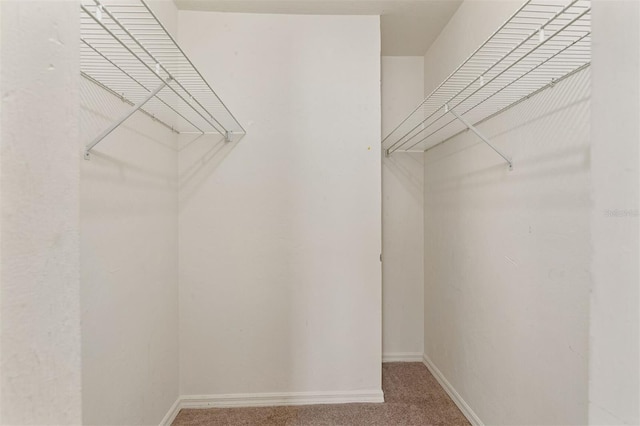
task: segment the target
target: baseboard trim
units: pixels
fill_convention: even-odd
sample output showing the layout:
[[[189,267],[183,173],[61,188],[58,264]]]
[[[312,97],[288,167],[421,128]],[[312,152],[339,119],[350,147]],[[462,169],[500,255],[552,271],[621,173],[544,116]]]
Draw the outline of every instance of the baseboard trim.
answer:
[[[382,390],[363,390],[359,391],[313,392],[267,393],[236,394],[198,395],[185,395],[181,397],[181,408],[239,407],[255,407],[297,405],[333,404],[352,403],[379,403],[384,402],[384,396]]]
[[[160,426],[170,426],[173,422],[177,416],[181,408],[181,399],[182,398],[178,397],[160,423]]]
[[[382,362],[423,362],[423,353],[419,352],[399,352],[395,353],[382,353]]]
[[[461,411],[473,426],[484,426],[483,422],[480,419],[454,388],[435,365],[428,357],[425,353],[423,359],[423,363],[436,379]]]

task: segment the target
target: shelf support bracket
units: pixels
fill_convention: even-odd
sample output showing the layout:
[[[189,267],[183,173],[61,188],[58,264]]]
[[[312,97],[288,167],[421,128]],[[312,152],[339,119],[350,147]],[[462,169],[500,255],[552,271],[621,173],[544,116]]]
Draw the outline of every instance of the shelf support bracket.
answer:
[[[151,99],[155,96],[173,79],[170,76],[152,91],[141,101],[133,106],[128,112],[106,129],[99,135],[89,143],[86,146],[84,152],[84,158],[89,161],[90,158],[90,151],[100,142],[114,130],[118,127],[132,115],[146,104]]]
[[[470,130],[475,134],[485,143],[491,148],[506,161],[509,167],[509,171],[513,169],[513,166],[511,160],[494,146],[490,142],[478,129],[461,116],[454,110],[449,108],[448,104],[444,104],[445,112],[449,112],[453,115],[459,120]]]

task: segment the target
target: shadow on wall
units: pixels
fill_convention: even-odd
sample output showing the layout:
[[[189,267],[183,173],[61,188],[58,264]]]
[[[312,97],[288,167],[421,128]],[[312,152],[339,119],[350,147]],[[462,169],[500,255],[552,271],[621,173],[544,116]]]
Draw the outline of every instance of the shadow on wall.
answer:
[[[82,113],[80,127],[83,143],[85,144],[94,138],[124,114],[131,109],[131,105],[86,79],[81,78],[80,91],[80,101]],[[140,137],[148,139],[169,149],[176,149],[171,137],[164,135],[172,133],[171,129],[164,124],[141,112],[136,112],[113,132],[117,132],[119,128],[124,128]],[[138,127],[131,124],[139,118],[148,121],[150,130],[152,124],[163,132],[148,131],[142,131]],[[147,130],[148,126],[143,127]],[[103,143],[104,139],[98,146]]]
[[[238,145],[245,135],[236,135],[231,142],[226,142],[223,136],[219,135],[181,135],[179,138],[179,157],[180,169],[178,178],[179,184],[179,205],[182,207],[196,193],[198,189],[218,167],[236,146]]]
[[[524,423],[549,424],[570,423],[586,412],[588,381],[588,318],[591,250],[590,241],[590,89],[590,70],[586,69],[478,126],[493,144],[513,161],[512,172],[501,157],[468,130],[425,154],[424,266],[425,270],[425,353],[484,423],[520,424]]]
[[[242,139],[245,135],[236,135],[231,143],[225,142],[223,135],[199,134],[186,134],[180,135],[165,124],[141,112],[136,112],[96,146],[91,152],[91,167],[85,167],[83,178],[87,184],[96,185],[125,183],[129,186],[133,184],[141,190],[163,190],[170,187],[180,192],[180,200],[188,199]],[[80,125],[81,129],[81,149],[94,138],[130,109],[131,105],[88,80],[82,79],[80,91],[81,111]],[[181,163],[179,175],[177,169],[157,168],[157,163],[145,157],[150,156],[179,155]]]
[[[81,160],[81,179],[83,214],[87,217],[107,217],[125,211],[148,214],[167,208],[167,198],[155,196],[161,194],[170,194],[177,190],[177,171],[175,167],[176,149],[176,134],[150,117],[138,112],[133,115],[91,150],[90,160]],[[130,109],[130,105],[91,82],[81,78],[80,91],[80,143],[79,150],[84,150],[84,146]],[[140,195],[132,198],[133,192]]]
[[[169,406],[175,399],[174,393],[177,386],[177,290],[177,135],[164,125],[141,112],[136,112],[95,147],[88,161],[80,159],[80,274],[83,424],[157,424],[158,406]],[[77,148],[80,152],[87,143],[131,109],[131,105],[91,82],[81,78],[79,121],[82,135]]]
[[[422,161],[423,153],[414,153],[398,151],[388,157],[384,156],[382,161],[383,167],[393,174],[397,178],[416,201],[422,203],[424,188],[423,184],[424,178],[424,169]]]
[[[590,70],[587,69],[478,126],[480,131],[513,161],[514,169],[510,172],[502,159],[472,133],[468,131],[427,152],[425,156],[425,172],[428,178],[425,183],[426,194],[446,193],[454,189],[475,190],[500,183],[514,185],[533,179],[562,179],[570,174],[588,173],[589,167],[590,101]],[[492,203],[497,200],[485,200]]]

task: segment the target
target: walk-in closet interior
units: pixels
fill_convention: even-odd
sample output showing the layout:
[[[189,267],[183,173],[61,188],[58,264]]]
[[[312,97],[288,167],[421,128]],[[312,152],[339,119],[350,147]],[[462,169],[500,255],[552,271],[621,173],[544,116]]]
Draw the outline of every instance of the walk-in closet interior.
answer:
[[[633,0],[518,0],[296,1],[138,0],[22,1],[0,1],[0,154],[0,424],[182,425],[187,424],[443,424],[454,422],[519,425],[640,424],[639,316],[640,2]],[[234,411],[279,406],[281,411]],[[401,390],[408,377],[414,388]]]

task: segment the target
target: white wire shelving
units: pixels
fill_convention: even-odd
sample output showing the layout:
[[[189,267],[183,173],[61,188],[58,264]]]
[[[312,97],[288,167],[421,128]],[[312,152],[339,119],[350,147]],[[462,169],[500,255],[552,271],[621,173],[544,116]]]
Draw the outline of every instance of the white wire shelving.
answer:
[[[591,61],[591,43],[590,0],[573,0],[560,2],[552,0],[530,0],[525,3],[427,97],[423,102],[383,139],[382,146],[388,156],[396,152],[428,151],[469,129],[499,154],[511,168],[512,164],[508,156],[501,152],[478,130],[476,126],[588,67]]]
[[[144,0],[81,0],[80,39],[80,67],[82,76],[120,99],[131,106],[128,112],[85,146],[85,159],[97,144],[135,112],[139,111],[149,116],[175,133],[219,134],[229,141],[236,135],[246,134],[244,129],[178,45]]]

